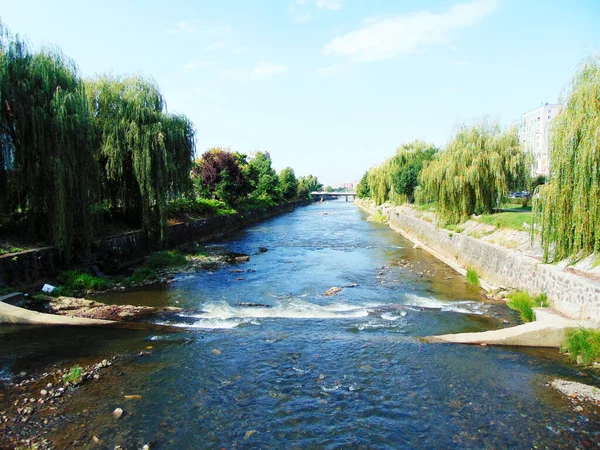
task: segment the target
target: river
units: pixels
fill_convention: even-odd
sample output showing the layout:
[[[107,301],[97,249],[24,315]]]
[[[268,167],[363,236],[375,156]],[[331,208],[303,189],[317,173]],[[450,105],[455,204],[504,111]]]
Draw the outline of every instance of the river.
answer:
[[[561,377],[599,385],[598,377],[580,372],[555,350],[424,344],[417,337],[435,334],[487,330],[514,324],[519,320],[505,305],[486,300],[479,289],[466,284],[462,276],[383,225],[365,220],[367,216],[350,202],[334,201],[309,205],[207,245],[251,255],[250,261],[233,267],[177,276],[171,285],[102,296],[101,301],[155,306],[170,305],[187,309],[169,324],[182,328],[180,332],[58,328],[4,329],[0,345],[0,378],[8,379],[21,371],[32,371],[57,364],[68,365],[119,355],[117,362],[97,381],[84,384],[62,406],[60,423],[50,436],[57,448],[140,448],[148,442],[151,449],[246,448],[308,449],[313,448],[595,448],[600,438],[600,421],[592,411],[575,412],[572,403],[546,385],[552,378]],[[345,287],[335,296],[323,295],[332,286]],[[241,307],[240,302],[262,303],[272,307]],[[111,412],[120,406],[126,413],[116,421]],[[123,399],[125,395],[141,396],[132,400]],[[93,435],[101,439],[98,445],[92,443]]]

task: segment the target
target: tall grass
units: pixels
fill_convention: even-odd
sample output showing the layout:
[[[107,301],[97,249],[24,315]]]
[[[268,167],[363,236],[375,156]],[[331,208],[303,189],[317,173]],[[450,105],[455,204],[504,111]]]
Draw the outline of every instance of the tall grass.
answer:
[[[62,273],[59,278],[62,287],[68,291],[71,290],[102,290],[108,288],[111,284],[104,278],[98,277],[86,272],[73,270]]]
[[[508,307],[518,312],[523,322],[531,322],[535,320],[535,314],[533,310],[535,304],[533,300],[530,295],[526,292],[521,291],[517,291],[509,296]]]
[[[225,203],[215,199],[193,198],[181,198],[172,201],[168,204],[167,209],[168,215],[171,217],[181,213],[187,213],[206,217],[232,214],[236,213],[235,209],[231,208]]]
[[[535,314],[532,308],[539,307],[545,307],[549,306],[546,293],[539,294],[532,298],[528,292],[522,291],[515,291],[509,295],[509,300],[507,304],[510,308],[519,312],[521,319],[525,322],[530,322],[535,320]]]
[[[480,286],[480,282],[479,277],[475,270],[470,268],[467,271],[466,277],[466,281],[471,285],[476,286]]]
[[[579,355],[580,355],[584,364],[588,365],[596,361],[600,361],[600,331],[580,328],[581,329],[573,329],[568,331],[566,342],[562,348],[563,351],[568,351],[570,360],[577,361]]]
[[[184,255],[177,251],[162,251],[160,252],[156,252],[150,255],[145,262],[144,266],[151,269],[159,269],[163,268],[180,266],[186,264],[187,260]]]

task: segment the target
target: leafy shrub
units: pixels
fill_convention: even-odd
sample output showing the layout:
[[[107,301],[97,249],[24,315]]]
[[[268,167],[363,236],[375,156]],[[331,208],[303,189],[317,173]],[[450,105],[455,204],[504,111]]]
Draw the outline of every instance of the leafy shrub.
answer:
[[[535,320],[535,316],[533,308],[539,306],[534,299],[532,299],[529,293],[522,291],[516,291],[509,295],[509,300],[506,304],[512,309],[519,312],[521,319],[525,322],[531,322]]]
[[[266,197],[253,197],[245,200],[239,206],[245,210],[249,210],[262,209],[272,207],[278,204],[270,198]]]
[[[70,297],[74,296],[74,294],[73,290],[67,287],[60,285],[54,290],[50,293],[51,296],[56,298],[59,297],[63,296]]]
[[[454,224],[448,224],[447,226],[446,224],[446,229],[457,233],[461,233],[464,231],[464,227]]]
[[[63,289],[71,290],[102,290],[107,288],[110,284],[106,279],[95,276],[86,272],[73,270],[65,272],[59,277]]]
[[[474,286],[480,286],[480,282],[479,277],[475,270],[469,268],[467,271],[466,277],[466,281],[470,284]]]
[[[577,362],[578,355],[581,355],[584,364],[588,365],[595,361],[600,360],[600,331],[580,328],[568,331],[565,345],[562,348],[563,351],[568,351],[570,359]]]
[[[541,307],[547,307],[549,306],[549,302],[546,293],[541,293],[537,295],[533,299],[535,304]]]
[[[203,216],[210,216],[232,214],[236,212],[225,203],[219,200],[214,199],[196,198],[180,198],[169,203],[168,208],[168,215],[172,217],[178,214],[183,213],[193,214]]]
[[[127,283],[132,283],[137,284],[149,279],[156,279],[156,271],[148,267],[143,266],[135,269],[132,275],[127,279]]]
[[[66,382],[74,384],[78,384],[82,380],[83,374],[83,368],[79,366],[73,366],[68,373],[63,375],[62,378],[64,382]]]
[[[158,269],[162,268],[179,266],[184,265],[187,261],[184,255],[177,251],[162,251],[160,252],[156,252],[150,255],[145,262],[144,266],[151,269]]]

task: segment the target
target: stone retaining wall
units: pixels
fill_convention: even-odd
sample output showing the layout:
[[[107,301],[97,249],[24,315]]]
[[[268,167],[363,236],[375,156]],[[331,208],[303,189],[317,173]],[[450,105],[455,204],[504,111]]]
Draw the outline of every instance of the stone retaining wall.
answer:
[[[357,199],[356,204],[367,211],[373,213],[377,211],[383,215],[390,224],[401,231],[408,239],[426,246],[443,257],[451,260],[463,268],[473,268],[483,280],[492,285],[523,290],[533,293],[546,293],[551,304],[558,311],[574,319],[588,319],[600,321],[600,283],[565,271],[553,265],[545,264],[531,257],[459,233],[455,233],[403,212],[399,207],[381,207],[375,208],[373,204]]]
[[[209,218],[168,226],[165,248],[173,248],[188,242],[201,241],[217,237],[223,234],[240,229],[310,203],[310,201],[298,201],[268,208],[245,211],[230,215]],[[53,276],[59,271],[68,268],[55,247],[45,247],[18,253],[0,256],[0,288],[3,282],[11,286],[26,285]],[[90,266],[95,264],[108,273],[116,272],[136,261],[140,261],[151,252],[157,250],[142,230],[138,230],[104,239],[93,244],[92,253],[88,258],[79,258],[72,264]]]

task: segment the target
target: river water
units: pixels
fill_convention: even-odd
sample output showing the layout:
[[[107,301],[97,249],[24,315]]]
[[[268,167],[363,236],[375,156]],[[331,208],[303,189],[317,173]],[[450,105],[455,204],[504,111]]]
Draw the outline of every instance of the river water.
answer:
[[[232,267],[177,276],[171,285],[100,297],[102,302],[184,307],[187,311],[167,322],[180,328],[181,332],[55,328],[5,332],[0,342],[0,377],[59,363],[66,365],[120,355],[118,361],[98,381],[86,383],[64,404],[63,419],[50,438],[58,448],[139,448],[149,442],[152,449],[245,448],[580,448],[596,447],[600,438],[600,423],[593,411],[575,412],[572,403],[546,385],[552,378],[561,377],[598,385],[598,379],[569,364],[554,350],[423,344],[418,338],[425,335],[494,329],[518,322],[516,316],[503,305],[486,300],[479,289],[467,285],[462,277],[385,226],[367,221],[366,215],[350,202],[334,201],[304,207],[207,245],[251,255],[250,261]],[[337,296],[324,296],[324,292],[333,286],[345,287]],[[119,406],[126,412],[120,420],[113,419],[112,411]],[[239,302],[261,303],[271,307],[242,307]],[[92,444],[92,436],[100,438],[100,444]],[[125,395],[142,396],[131,401]]]

